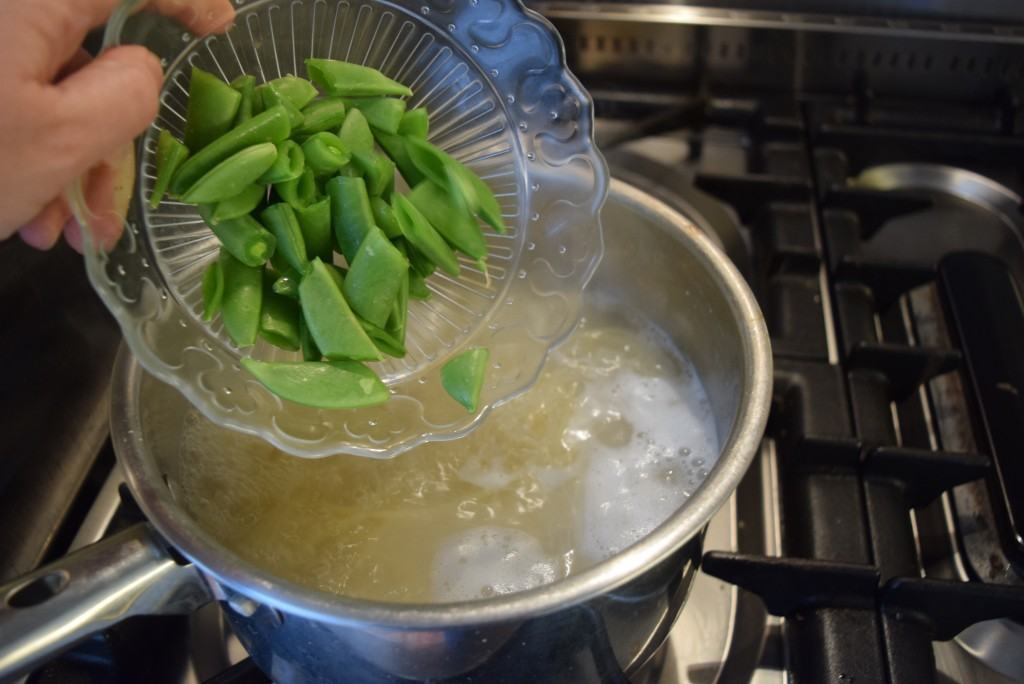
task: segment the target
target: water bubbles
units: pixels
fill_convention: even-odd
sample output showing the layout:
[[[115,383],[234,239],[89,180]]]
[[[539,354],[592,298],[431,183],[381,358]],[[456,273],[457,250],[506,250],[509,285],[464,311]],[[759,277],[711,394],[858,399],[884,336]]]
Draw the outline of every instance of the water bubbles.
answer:
[[[518,125],[519,130],[524,131],[524,132],[528,130],[528,123],[525,121],[520,121]]]
[[[522,269],[518,271],[517,277],[520,279],[525,279],[527,276],[527,272]]]
[[[536,212],[535,212],[531,215],[530,220],[533,222],[537,222],[539,221],[541,217],[540,213]]]
[[[430,9],[428,6],[424,5],[425,6],[421,6],[420,10],[421,14],[426,15],[430,14]]]
[[[541,186],[539,183],[533,182],[530,186],[531,191],[536,192],[540,190]]]
[[[478,53],[480,48],[479,49],[479,45],[473,43],[470,47],[471,52],[474,53]]]
[[[529,161],[533,161],[537,158],[536,157],[535,153],[531,152],[528,152],[526,156]]]
[[[516,100],[515,96],[513,94],[509,94],[506,96],[506,100],[509,105],[514,104]]]
[[[446,28],[450,32],[454,32],[456,29],[456,25],[454,24],[449,23]]]
[[[529,251],[534,251],[536,248],[536,243],[532,241],[529,241],[526,246],[526,250]]]
[[[567,247],[564,245],[560,245],[558,248],[558,253],[561,255],[565,255],[567,252]]]
[[[115,270],[118,275],[118,276],[122,277],[126,276],[127,272],[123,264],[118,264],[115,269]]]
[[[491,69],[489,73],[492,78],[497,78],[499,75],[499,71],[496,69]]]
[[[187,32],[183,32],[181,35],[181,41],[186,43],[190,41],[191,39],[191,34]]]

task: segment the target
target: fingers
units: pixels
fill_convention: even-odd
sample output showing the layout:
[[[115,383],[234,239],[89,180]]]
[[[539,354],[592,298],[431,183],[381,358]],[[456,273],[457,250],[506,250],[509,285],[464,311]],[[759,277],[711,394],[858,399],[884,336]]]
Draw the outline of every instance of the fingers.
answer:
[[[88,227],[95,242],[104,250],[111,250],[122,234],[133,187],[135,159],[134,150],[130,145],[90,170],[85,180],[84,199],[89,212]],[[82,233],[83,227],[73,215],[65,227],[65,236],[68,242],[76,251],[83,252],[84,242]]]
[[[59,82],[74,73],[78,71],[92,61],[92,56],[86,50],[79,48],[75,53],[61,68],[55,77],[55,82]]]
[[[65,157],[62,167],[72,178],[85,172],[99,159],[107,158],[112,152],[129,143],[151,123],[158,110],[158,98],[162,80],[162,70],[156,57],[142,47],[124,46],[107,51],[91,63],[70,76],[56,86],[59,121],[50,134],[49,149]]]
[[[235,9],[229,0],[153,0],[152,4],[157,11],[176,20],[195,34],[200,35],[223,32],[235,19]]]
[[[62,197],[53,200],[48,204],[30,221],[18,230],[19,235],[25,243],[37,249],[48,250],[55,245],[71,216],[71,213]]]

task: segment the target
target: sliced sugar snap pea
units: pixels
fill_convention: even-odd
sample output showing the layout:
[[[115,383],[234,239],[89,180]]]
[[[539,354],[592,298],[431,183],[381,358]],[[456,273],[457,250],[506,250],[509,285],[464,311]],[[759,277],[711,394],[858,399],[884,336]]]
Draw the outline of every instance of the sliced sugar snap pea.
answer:
[[[407,278],[408,262],[404,255],[392,244],[380,229],[374,226],[368,232],[362,242],[344,280],[343,293],[351,308],[363,319],[381,328],[385,326],[403,281]]]
[[[220,202],[234,197],[251,185],[272,165],[277,157],[277,150],[272,143],[264,143],[246,148],[221,162],[202,177],[182,195],[182,202],[193,204],[206,204]]]
[[[411,268],[417,272],[422,278],[426,278],[433,274],[436,269],[436,265],[420,251],[411,245],[407,245],[406,252],[409,259]]]
[[[241,363],[250,373],[275,394],[296,403],[323,409],[350,409],[376,405],[386,402],[388,398],[388,389],[370,369],[359,363],[348,361],[310,362],[265,362],[245,357]]]
[[[304,316],[300,313],[299,324],[300,343],[303,359],[306,361],[321,361],[323,356],[312,337],[305,322]]]
[[[269,232],[257,221],[248,215],[213,223],[207,213],[209,209],[201,208],[200,213],[227,253],[245,265],[256,267],[264,265],[274,254],[277,242],[275,236]]]
[[[406,109],[405,101],[397,98],[377,97],[375,98],[355,98],[347,100],[347,104],[358,109],[362,112],[368,123],[374,129],[393,134],[397,133]]]
[[[478,224],[467,212],[453,209],[454,205],[447,190],[427,179],[415,187],[408,195],[408,199],[426,219],[449,244],[475,260],[485,257],[487,253],[487,247]]]
[[[275,193],[283,200],[296,209],[307,206],[316,201],[318,191],[313,170],[306,168],[300,177],[279,183],[274,184]]]
[[[475,193],[476,206],[475,213],[498,233],[504,235],[507,231],[500,206],[490,187],[476,174],[462,166],[465,178]]]
[[[381,197],[371,197],[370,202],[375,224],[391,239],[400,238],[402,234],[394,215],[391,205]]]
[[[338,98],[327,98],[311,102],[302,109],[303,119],[302,125],[294,134],[300,138],[324,131],[337,131],[344,121],[347,109],[344,99]]]
[[[304,273],[310,265],[303,236],[298,220],[292,207],[286,203],[277,203],[267,207],[260,215],[260,219],[264,226],[277,238],[277,249],[281,256],[288,266],[298,273]]]
[[[302,145],[302,149],[309,167],[317,174],[327,174],[338,170],[350,162],[351,154],[339,137],[331,132],[321,132],[311,135]]]
[[[365,117],[359,109],[349,109],[338,135],[345,146],[354,156],[372,154],[374,149],[374,136]]]
[[[408,139],[406,143],[408,153],[412,162],[432,181],[440,187],[446,189],[453,205],[471,215],[478,215],[500,233],[505,232],[500,209],[489,187],[472,171],[439,148],[424,140]]]
[[[429,117],[427,109],[423,107],[419,107],[406,111],[403,115],[397,132],[401,135],[426,140],[429,133]]]
[[[267,184],[281,183],[297,179],[302,175],[305,167],[305,159],[302,147],[293,141],[287,140],[276,145],[277,154],[274,162],[258,180],[260,183]]]
[[[210,215],[213,225],[222,221],[239,218],[252,213],[266,197],[266,186],[259,184],[254,184],[249,186],[236,196],[215,204]]]
[[[259,335],[273,345],[288,351],[296,351],[300,349],[299,326],[299,304],[294,300],[270,291],[264,291],[260,319]]]
[[[453,398],[471,413],[476,411],[485,375],[489,352],[486,348],[478,347],[466,350],[445,363],[441,372],[442,385],[449,395]]]
[[[223,264],[224,285],[221,310],[221,318],[230,337],[238,347],[248,347],[255,344],[259,329],[263,290],[263,270],[259,267],[248,266],[229,255],[223,255]]]
[[[317,202],[295,210],[296,215],[302,232],[309,259],[318,258],[328,263],[332,258],[333,252],[333,236],[331,222],[331,205],[330,198],[325,197]]]
[[[309,58],[305,61],[310,79],[329,95],[348,97],[363,97],[383,95],[400,96],[411,96],[412,92],[408,87],[389,78],[372,68],[334,60]]]
[[[298,298],[298,287],[301,280],[301,277],[290,269],[277,277],[273,282],[271,288],[274,293],[280,295],[296,299]]]
[[[327,358],[334,359],[367,360],[380,360],[380,352],[367,335],[349,306],[328,267],[320,259],[314,259],[308,272],[303,276],[299,291],[303,316],[316,345]]]
[[[423,276],[410,269],[409,280],[409,294],[410,298],[422,300],[429,299],[431,295],[430,291],[427,287]]]
[[[156,165],[157,173],[149,203],[150,208],[155,210],[159,205],[169,186],[174,175],[178,169],[187,159],[189,155],[189,149],[179,141],[168,130],[162,129],[157,141]]]
[[[411,269],[407,268],[398,293],[393,303],[391,311],[386,324],[384,328],[401,347],[402,351],[405,351],[404,347],[408,315],[409,293],[409,288]],[[407,259],[407,251],[403,240],[399,240],[395,245]]]
[[[300,110],[277,86],[267,83],[258,87],[256,91],[261,100],[262,104],[265,109],[269,109],[275,106],[280,106],[284,108],[288,115],[292,130],[300,129],[305,119]]]
[[[427,178],[414,164],[408,154],[405,136],[395,135],[378,132],[376,136],[377,142],[395,164],[399,172],[409,187],[414,187]]]
[[[237,126],[242,123],[251,119],[254,114],[253,107],[253,102],[255,95],[256,80],[254,76],[250,75],[241,75],[230,83],[231,87],[240,93],[241,97],[239,108],[232,126]]]
[[[277,143],[288,139],[291,129],[287,113],[283,108],[275,107],[256,115],[251,119],[237,126],[198,152],[193,151],[193,155],[181,166],[171,183],[171,191],[179,196],[218,164],[238,152],[252,146],[264,143]]]
[[[457,258],[445,241],[418,209],[404,195],[396,194],[393,199],[395,215],[405,239],[428,259],[454,278],[459,275],[460,269]]]
[[[393,185],[396,165],[386,156],[375,152],[371,157],[355,158],[354,162],[362,168],[364,178],[367,184],[367,189],[370,196],[384,196]],[[362,166],[367,159],[372,160],[368,166]]]
[[[374,224],[373,214],[364,180],[357,177],[338,176],[328,181],[326,187],[331,203],[332,226],[339,250],[350,264],[354,258],[364,237]]]
[[[214,258],[210,263],[204,273],[201,285],[203,309],[203,319],[210,322],[221,309],[224,289],[224,278],[223,265],[220,258]]]
[[[192,66],[184,135],[184,143],[190,150],[199,151],[217,138],[229,131],[234,123],[242,98],[241,94],[214,74]]]
[[[392,332],[374,325],[360,318],[360,322],[364,330],[380,351],[383,353],[396,358],[402,358],[407,354],[403,341],[399,340]]]
[[[293,75],[288,75],[269,81],[266,85],[271,86],[277,90],[279,94],[287,98],[297,109],[301,110],[305,107],[317,97],[318,92],[315,86],[307,80]]]

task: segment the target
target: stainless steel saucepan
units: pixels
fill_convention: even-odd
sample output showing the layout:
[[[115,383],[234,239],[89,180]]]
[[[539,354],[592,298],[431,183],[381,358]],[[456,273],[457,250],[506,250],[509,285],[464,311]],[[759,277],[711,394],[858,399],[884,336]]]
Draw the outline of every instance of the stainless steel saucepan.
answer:
[[[692,360],[705,383],[724,451],[703,484],[676,513],[646,538],[599,565],[561,581],[525,592],[456,604],[400,605],[347,599],[283,581],[233,554],[200,528],[172,496],[164,464],[175,460],[187,402],[176,391],[148,377],[131,357],[123,353],[115,370],[112,428],[114,444],[131,490],[150,521],[93,545],[0,589],[0,681],[25,671],[90,634],[133,615],[189,612],[208,600],[223,601],[232,626],[257,663],[278,682],[347,682],[446,679],[485,681],[621,681],[642,666],[663,642],[684,600],[700,555],[702,529],[739,483],[753,457],[768,417],[772,373],[770,347],[763,318],[748,288],[728,259],[690,221],[649,195],[623,182],[614,182],[602,215],[607,241],[605,258],[587,292],[610,292],[656,321]]]

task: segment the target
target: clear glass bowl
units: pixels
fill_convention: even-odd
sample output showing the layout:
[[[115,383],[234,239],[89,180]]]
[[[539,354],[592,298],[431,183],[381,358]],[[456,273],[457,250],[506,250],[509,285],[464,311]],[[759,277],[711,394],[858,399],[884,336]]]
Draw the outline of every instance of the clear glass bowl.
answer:
[[[129,346],[147,371],[176,387],[212,421],[258,436],[297,456],[318,457],[342,452],[387,458],[426,441],[455,438],[471,430],[492,407],[524,391],[535,381],[549,349],[563,339],[578,321],[582,291],[598,264],[603,248],[598,213],[609,185],[606,165],[593,144],[592,101],[565,65],[562,41],[548,21],[512,0],[235,0],[236,22],[226,33],[196,36],[171,19],[125,6],[108,27],[107,44],[144,44],[164,61],[166,76],[158,119],[136,143],[135,178],[123,180],[132,191],[122,239],[109,253],[91,244],[86,255],[90,280],[120,324]],[[393,394],[384,406],[355,410],[321,410],[278,399],[240,368],[242,351],[233,346],[218,321],[208,324],[201,320],[200,276],[219,245],[192,207],[166,199],[154,212],[146,204],[154,178],[155,140],[163,127],[181,137],[191,63],[230,79],[247,72],[264,81],[291,73],[305,76],[305,56],[340,58],[374,67],[415,90],[409,105],[429,107],[431,140],[468,165],[494,189],[510,231],[504,236],[488,233],[490,274],[487,278],[467,259],[457,281],[439,273],[428,280],[432,299],[410,303],[407,357],[373,364]],[[492,354],[478,412],[471,414],[440,391],[440,366],[466,346],[487,346]],[[244,353],[262,359],[299,359],[262,342]],[[106,220],[78,207],[84,224]]]

